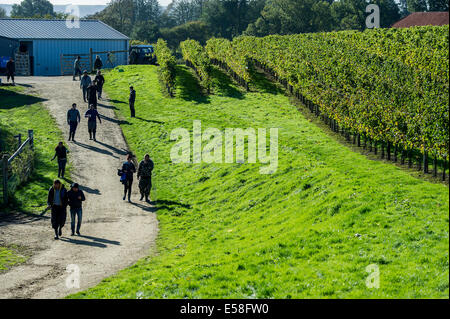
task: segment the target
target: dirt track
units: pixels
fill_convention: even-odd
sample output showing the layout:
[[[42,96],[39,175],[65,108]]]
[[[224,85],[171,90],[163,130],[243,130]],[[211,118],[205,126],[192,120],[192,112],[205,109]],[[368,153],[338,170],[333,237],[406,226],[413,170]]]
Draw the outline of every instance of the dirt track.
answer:
[[[16,79],[18,83],[24,84],[45,99],[44,103],[56,120],[66,139],[65,144],[70,148],[69,159],[73,167],[71,179],[81,185],[87,198],[83,208],[83,222],[80,236],[70,236],[70,213],[60,240],[54,240],[48,213],[41,218],[19,214],[0,221],[0,242],[21,245],[32,255],[26,263],[13,268],[8,272],[0,274],[0,298],[59,298],[95,285],[103,279],[132,264],[142,257],[149,255],[154,248],[154,244],[157,234],[156,208],[139,200],[136,179],[133,185],[132,204],[122,201],[123,191],[116,172],[124,160],[127,148],[125,141],[113,111],[114,107],[107,101],[99,101],[98,111],[102,116],[102,124],[98,124],[97,142],[90,141],[87,130],[87,122],[83,117],[88,105],[83,102],[78,80],[73,82],[71,77],[28,77]],[[77,103],[82,119],[75,138],[76,142],[67,142],[68,134],[68,126],[66,122],[66,112],[73,102]],[[67,288],[66,279],[69,275],[65,268],[70,264],[78,265],[80,270],[80,288]]]

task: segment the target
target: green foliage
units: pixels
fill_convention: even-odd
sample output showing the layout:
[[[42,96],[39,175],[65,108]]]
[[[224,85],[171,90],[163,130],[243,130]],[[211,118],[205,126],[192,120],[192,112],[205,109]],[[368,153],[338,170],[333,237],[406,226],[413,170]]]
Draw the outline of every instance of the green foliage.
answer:
[[[134,39],[138,39],[143,42],[148,43],[153,43],[157,41],[160,36],[160,32],[158,26],[154,23],[150,21],[148,22],[137,22],[134,27],[132,33],[132,38]]]
[[[181,42],[187,39],[192,39],[197,41],[204,45],[211,35],[209,26],[203,22],[199,21],[193,21],[182,25],[171,28],[170,29],[166,28],[161,29],[161,37],[166,40],[169,46],[173,49],[177,48]]]
[[[184,60],[194,68],[200,78],[201,85],[209,91],[211,84],[211,75],[212,69],[210,60],[204,48],[197,41],[193,40],[185,40],[180,45],[183,57]]]
[[[261,77],[252,80],[261,91],[243,92],[228,82],[223,88],[223,93],[204,97],[196,87],[195,79],[185,66],[177,66],[177,93],[174,99],[164,98],[158,87],[156,66],[126,66],[123,73],[109,72],[106,76],[105,89],[112,100],[126,101],[128,83],[138,75],[141,80],[135,82],[143,107],[139,117],[120,125],[131,149],[140,159],[149,151],[155,163],[153,179],[152,199],[156,201],[159,232],[156,252],[101,282],[98,286],[72,296],[76,298],[448,298],[449,288],[449,215],[449,190],[447,186],[423,181],[392,165],[370,160],[342,145],[302,116],[283,93]],[[169,140],[171,131],[176,128],[192,129],[192,119],[201,120],[203,130],[212,126],[222,131],[229,127],[279,128],[279,165],[276,173],[269,176],[259,174],[260,164],[173,164],[169,153],[175,142]],[[380,270],[380,289],[366,288],[366,266],[376,263]],[[129,116],[128,105],[116,103],[118,116]]]
[[[176,61],[170,50],[167,45],[167,42],[162,39],[158,39],[156,46],[155,53],[157,58],[158,66],[159,64],[160,77],[168,93],[172,96],[175,84],[176,68]]]
[[[240,48],[234,47],[230,41],[226,39],[220,38],[212,38],[208,40],[205,48],[210,58],[221,62],[226,64],[230,68],[240,77],[245,81],[250,82],[249,63],[248,56],[245,50],[241,52]]]
[[[448,157],[449,141],[449,109],[448,98],[449,92],[448,25],[441,27],[419,27],[403,29],[379,29],[362,32],[351,31],[285,36],[269,36],[264,38],[246,37],[235,38],[232,43],[222,39],[209,41],[206,47],[211,57],[222,54],[228,65],[238,72],[243,72],[245,59],[252,59],[258,61],[265,67],[274,71],[277,77],[285,80],[299,93],[319,106],[322,113],[338,121],[341,126],[369,137],[377,141],[389,142],[404,148],[426,150],[442,157]]]
[[[6,11],[2,8],[0,8],[0,18],[6,18],[7,16]]]
[[[47,0],[24,0],[19,4],[14,4],[11,13],[11,17],[16,18],[25,18],[46,17],[44,18],[51,17],[55,17],[55,14],[53,10],[53,5]]]
[[[31,169],[32,167],[27,165],[26,169],[20,164],[26,164],[32,155],[27,151],[19,157],[18,162],[14,161],[10,171],[14,173],[11,183],[17,187],[11,199],[12,204],[16,210],[35,213],[40,212],[46,207],[47,193],[53,181],[57,176],[57,163],[51,160],[54,154],[54,150],[59,141],[63,140],[61,132],[59,130],[55,121],[42,103],[43,99],[30,94],[21,86],[13,87],[1,87],[0,92],[0,137],[2,148],[2,152],[12,155],[13,151],[17,149],[17,141],[11,137],[21,132],[24,141],[27,137],[27,129],[33,129],[35,138],[34,167],[31,175],[25,183],[26,170]],[[68,164],[66,176],[70,176],[70,166]]]

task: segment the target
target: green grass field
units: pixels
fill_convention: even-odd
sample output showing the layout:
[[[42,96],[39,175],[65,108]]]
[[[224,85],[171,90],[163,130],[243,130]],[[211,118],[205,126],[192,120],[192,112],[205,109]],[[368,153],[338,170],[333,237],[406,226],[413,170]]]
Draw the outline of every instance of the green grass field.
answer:
[[[57,164],[56,160],[50,161],[54,154],[54,150],[58,143],[62,138],[62,133],[58,128],[55,121],[42,103],[42,99],[34,95],[27,93],[26,88],[21,86],[5,86],[0,89],[0,135],[7,152],[10,156],[17,147],[17,140],[12,137],[21,132],[24,141],[27,137],[27,131],[30,129],[34,130],[35,143],[35,154],[34,171],[29,181],[19,187],[13,195],[11,207],[19,211],[34,213],[40,212],[46,207],[47,193],[53,181],[57,176]],[[70,164],[67,168],[68,172],[67,177],[70,177]]]
[[[116,100],[115,106],[125,136],[132,150],[141,158],[149,151],[155,163],[152,198],[157,201],[160,233],[157,242],[157,253],[141,260],[91,289],[71,296],[75,298],[378,298],[449,298],[449,190],[447,186],[423,181],[391,164],[370,160],[339,143],[303,116],[276,87],[259,76],[251,93],[246,93],[232,84],[220,71],[215,72],[215,95],[203,96],[193,75],[186,67],[178,66],[176,98],[170,99],[162,95],[155,66],[125,66],[124,72],[112,71],[106,75],[106,90],[110,99]],[[170,159],[170,151],[175,142],[169,141],[170,131],[179,127],[192,130],[193,120],[202,120],[202,128],[279,128],[279,159],[276,173],[264,176],[259,173],[260,164],[173,164]],[[380,289],[366,287],[366,266],[376,263],[380,272]],[[137,90],[136,119],[130,119],[127,101],[129,84]]]

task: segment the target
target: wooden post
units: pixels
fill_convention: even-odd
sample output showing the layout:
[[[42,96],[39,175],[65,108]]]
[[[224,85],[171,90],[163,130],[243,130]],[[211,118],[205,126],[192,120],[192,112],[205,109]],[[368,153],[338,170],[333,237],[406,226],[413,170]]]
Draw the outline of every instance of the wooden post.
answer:
[[[28,130],[28,136],[30,140],[29,144],[30,143],[31,150],[32,149],[34,149],[34,131],[32,130]]]
[[[9,156],[5,154],[4,154],[2,159],[3,165],[3,201],[4,205],[7,205],[8,203],[8,188],[7,184],[8,176],[8,160]]]
[[[90,71],[91,73],[93,70],[93,61],[92,57],[93,55],[93,51],[91,47],[89,50],[89,61],[90,67],[89,65]]]
[[[18,139],[18,148],[21,146],[22,142],[22,137],[21,133],[17,134],[19,135],[13,136]]]

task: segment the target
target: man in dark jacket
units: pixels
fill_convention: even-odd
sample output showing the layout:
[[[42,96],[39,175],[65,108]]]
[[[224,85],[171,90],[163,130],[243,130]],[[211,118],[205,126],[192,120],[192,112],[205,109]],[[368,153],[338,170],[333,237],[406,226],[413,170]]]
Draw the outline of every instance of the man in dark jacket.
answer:
[[[70,125],[69,138],[69,142],[72,138],[72,141],[75,141],[74,138],[77,126],[81,119],[79,111],[76,108],[76,103],[72,103],[72,108],[68,110],[67,115],[67,120],[69,127]]]
[[[58,159],[58,178],[64,178],[65,169],[67,161],[67,155],[68,151],[64,145],[63,146],[63,142],[59,142],[57,147],[55,149],[55,153],[52,159],[50,160],[54,160],[56,156]]]
[[[96,82],[91,82],[87,89],[87,94],[88,104],[90,105],[94,105],[94,109],[97,109],[97,87],[95,83]]]
[[[74,236],[75,230],[75,220],[77,217],[77,224],[76,231],[77,235],[80,235],[80,230],[82,219],[82,202],[85,201],[85,196],[83,192],[79,187],[78,183],[73,183],[70,190],[68,192],[68,205],[70,206],[71,224],[71,235]]]
[[[65,224],[67,211],[66,210],[68,202],[67,196],[67,192],[63,184],[59,180],[55,180],[53,184],[48,193],[47,204],[49,209],[51,207],[51,221],[52,227],[55,231],[55,235],[54,239],[57,240],[62,234],[62,229]]]
[[[10,77],[13,85],[15,85],[15,81],[14,77],[15,73],[15,63],[13,59],[11,58],[10,58],[6,65],[7,78],[7,82],[9,82]]]
[[[130,107],[131,117],[135,117],[135,112],[134,103],[135,105],[136,92],[133,87],[134,86],[130,86],[129,106]]]
[[[152,178],[152,171],[154,167],[154,163],[153,162],[150,158],[149,154],[146,154],[143,160],[140,162],[137,173],[137,176],[139,180],[139,188],[141,195],[140,201],[141,199],[142,201],[145,195],[145,201],[149,203],[150,203],[150,201],[149,197],[152,185],[151,176]]]
[[[133,175],[136,171],[136,168],[133,162],[133,157],[130,153],[127,157],[127,161],[123,163],[122,169],[122,173],[125,175],[125,179],[123,180],[124,188],[124,193],[123,200],[125,200],[127,196],[127,192],[128,194],[128,202],[131,202],[131,195],[133,179]]]
[[[103,65],[102,62],[102,61],[98,55],[97,55],[95,60],[94,63],[94,69],[99,70],[101,69]]]
[[[81,81],[82,72],[81,67],[81,57],[79,56],[78,55],[74,62],[73,80],[74,81],[75,81],[76,76],[79,76],[79,80]]]
[[[97,117],[100,123],[101,123],[101,119],[99,114],[97,110],[96,109],[95,110],[93,105],[91,105],[89,110],[85,113],[85,117],[88,118],[88,128],[90,139],[96,141],[96,131],[97,123],[96,124]]]
[[[105,80],[99,69],[97,72],[96,78],[95,76],[94,82],[95,82],[97,86],[98,98],[100,100],[102,99],[101,94],[102,96],[102,88],[105,82]]]

